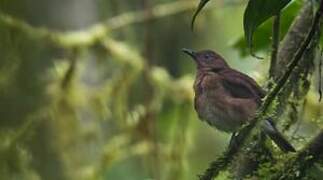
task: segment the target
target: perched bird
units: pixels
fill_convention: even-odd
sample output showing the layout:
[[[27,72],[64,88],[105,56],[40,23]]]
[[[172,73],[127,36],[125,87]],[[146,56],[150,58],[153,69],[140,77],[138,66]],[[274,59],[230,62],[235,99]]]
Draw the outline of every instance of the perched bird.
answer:
[[[195,109],[200,119],[207,122],[210,125],[222,131],[229,132],[235,132],[246,122],[254,117],[257,109],[262,104],[262,99],[265,95],[265,91],[250,77],[236,70],[232,69],[220,55],[210,50],[205,50],[197,52],[189,49],[183,49],[183,52],[189,55],[195,61],[197,68],[197,72],[194,84],[194,89],[195,93],[194,104]],[[282,151],[286,152],[295,150],[283,136],[279,132],[272,121],[268,120],[265,124],[264,132],[273,140]]]

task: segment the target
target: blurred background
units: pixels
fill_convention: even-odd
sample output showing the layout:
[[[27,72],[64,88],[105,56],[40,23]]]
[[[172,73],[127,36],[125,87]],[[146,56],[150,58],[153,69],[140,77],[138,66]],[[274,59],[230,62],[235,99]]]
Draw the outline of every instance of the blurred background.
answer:
[[[193,33],[190,29],[190,21],[199,0],[31,0],[0,0],[0,6],[0,133],[0,169],[1,179],[54,180],[76,179],[93,180],[99,179],[108,180],[184,180],[194,179],[207,168],[209,163],[221,153],[228,143],[230,135],[218,131],[199,121],[193,107],[193,84],[195,72],[195,63],[181,52],[181,48],[204,49],[212,49],[223,55],[231,66],[254,77],[259,83],[264,84],[267,77],[271,26],[264,25],[255,39],[258,54],[266,60],[258,60],[249,56],[244,46],[242,19],[247,0],[221,0],[211,1],[198,17]],[[285,32],[301,6],[301,0],[287,8],[282,32]],[[321,117],[320,107],[315,104],[317,96],[312,94],[309,101],[312,110],[316,112],[315,117]],[[317,130],[316,123],[304,122],[305,131]]]

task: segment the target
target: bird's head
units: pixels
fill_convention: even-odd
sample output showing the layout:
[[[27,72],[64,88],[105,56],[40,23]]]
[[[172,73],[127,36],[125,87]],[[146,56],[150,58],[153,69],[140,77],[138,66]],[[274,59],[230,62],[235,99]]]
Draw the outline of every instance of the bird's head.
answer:
[[[182,51],[190,56],[196,62],[198,70],[199,69],[220,69],[229,67],[227,63],[225,61],[223,57],[213,51],[210,50],[194,51],[190,49],[183,48]]]

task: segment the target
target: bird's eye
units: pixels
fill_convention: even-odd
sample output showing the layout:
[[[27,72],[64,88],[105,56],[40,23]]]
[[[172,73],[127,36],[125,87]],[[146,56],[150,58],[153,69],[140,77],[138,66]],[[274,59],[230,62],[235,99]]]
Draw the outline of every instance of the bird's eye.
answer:
[[[209,59],[211,56],[207,54],[205,55],[204,56],[205,59]]]
[[[211,61],[213,56],[210,54],[205,54],[204,57],[205,60],[210,61]]]

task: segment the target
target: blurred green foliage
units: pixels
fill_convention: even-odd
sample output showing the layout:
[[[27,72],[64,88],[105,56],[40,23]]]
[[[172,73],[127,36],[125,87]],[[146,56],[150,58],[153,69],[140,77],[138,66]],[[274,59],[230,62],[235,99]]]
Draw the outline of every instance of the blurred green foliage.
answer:
[[[202,12],[196,24],[194,34],[190,29],[190,21],[197,1],[148,0],[130,1],[108,0],[87,1],[83,0],[45,0],[1,0],[0,7],[0,117],[0,179],[52,180],[79,179],[138,180],[161,179],[174,180],[193,179],[206,168],[209,162],[222,152],[228,143],[229,135],[215,130],[198,120],[193,107],[193,86],[195,68],[193,63],[180,53],[180,49],[184,47],[199,49],[214,49],[224,56],[233,67],[241,70],[262,81],[266,80],[268,63],[257,61],[246,54],[246,47],[241,36],[243,34],[242,17],[246,1],[232,0],[215,1],[209,4],[211,10]],[[304,118],[292,128],[290,133],[298,137],[307,135],[318,129],[317,124],[322,124],[321,105],[317,105],[317,95],[314,90],[309,95],[304,108]],[[255,35],[255,48],[267,51],[270,43],[270,22],[266,22]],[[283,16],[283,33],[287,31],[288,26],[301,5],[295,2]],[[218,179],[228,178],[228,172],[224,172]],[[299,141],[300,148],[305,141]],[[237,42],[231,48],[232,41]],[[238,56],[241,52],[245,57]]]

